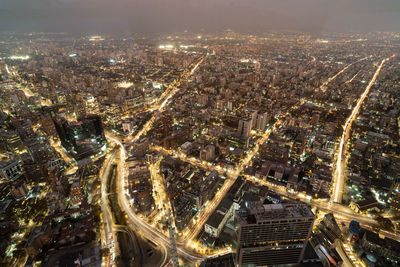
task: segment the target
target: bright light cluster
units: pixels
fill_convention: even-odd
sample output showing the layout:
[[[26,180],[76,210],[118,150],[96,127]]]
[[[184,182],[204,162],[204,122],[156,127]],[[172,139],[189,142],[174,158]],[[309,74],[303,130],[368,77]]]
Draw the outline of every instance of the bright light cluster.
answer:
[[[105,40],[105,38],[101,36],[96,35],[94,36],[89,37],[89,41],[100,41]]]
[[[134,85],[133,84],[132,82],[123,81],[123,82],[118,83],[118,87],[121,88],[128,88]]]
[[[31,57],[28,55],[15,55],[8,57],[13,60],[27,60]]]
[[[169,44],[167,45],[161,45],[160,44],[159,49],[171,50],[174,49],[174,45]]]

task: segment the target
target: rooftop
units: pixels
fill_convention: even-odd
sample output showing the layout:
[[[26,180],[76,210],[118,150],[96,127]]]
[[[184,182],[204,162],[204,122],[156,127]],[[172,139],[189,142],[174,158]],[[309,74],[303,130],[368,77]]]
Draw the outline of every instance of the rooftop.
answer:
[[[15,160],[11,160],[9,161],[0,161],[0,168],[4,168],[7,167],[12,164],[16,163],[16,162]]]
[[[291,203],[269,204],[263,204],[257,201],[258,202],[246,202],[246,208],[238,211],[237,216],[239,224],[243,225],[250,224],[256,224],[261,223],[265,221],[276,220],[303,218],[314,218],[314,215],[310,209],[306,204],[300,203]]]

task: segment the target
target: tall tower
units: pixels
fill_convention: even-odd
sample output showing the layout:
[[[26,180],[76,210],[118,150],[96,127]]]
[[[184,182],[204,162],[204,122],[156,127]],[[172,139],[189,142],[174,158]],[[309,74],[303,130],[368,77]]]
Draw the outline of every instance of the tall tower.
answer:
[[[303,203],[287,203],[264,205],[259,202],[248,202],[245,209],[242,209],[236,212],[236,217],[239,225],[238,234],[237,264],[242,267],[253,266],[268,266],[285,265],[300,263],[303,258],[305,249],[312,230],[313,223],[315,218],[313,213],[307,205]]]
[[[239,134],[241,138],[247,139],[250,135],[250,133],[252,126],[252,119],[250,118],[244,118],[246,119],[241,119],[239,120],[238,129],[238,134]]]
[[[256,127],[258,131],[264,132],[267,124],[268,118],[268,113],[266,112],[264,113],[258,114],[257,117]]]

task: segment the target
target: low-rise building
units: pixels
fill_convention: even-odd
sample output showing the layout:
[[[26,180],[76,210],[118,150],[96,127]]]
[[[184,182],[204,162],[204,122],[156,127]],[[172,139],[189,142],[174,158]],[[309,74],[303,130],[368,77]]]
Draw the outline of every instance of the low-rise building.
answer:
[[[217,238],[221,233],[224,226],[227,221],[233,214],[232,215],[233,207],[233,202],[229,197],[225,197],[217,207],[213,214],[211,215],[207,221],[204,226],[204,231],[210,235]]]
[[[349,207],[353,209],[356,212],[361,213],[366,212],[370,210],[374,210],[378,211],[380,210],[380,206],[378,202],[374,199],[365,199],[367,200],[356,201],[352,200],[349,205]]]
[[[13,159],[15,160],[5,161],[1,161],[0,164],[0,176],[1,182],[7,182],[14,181],[21,177],[23,173],[23,169],[22,165],[20,161]]]
[[[378,256],[384,257],[396,265],[393,266],[397,266],[397,263],[400,262],[400,242],[394,240],[389,238],[381,238],[378,234],[365,229],[364,229],[364,234],[360,241],[362,248]]]
[[[50,243],[51,241],[52,236],[52,232],[51,228],[49,224],[42,224],[41,226],[37,226],[32,230],[25,246],[25,250],[28,255],[32,258],[33,258],[39,253],[41,248],[45,245]]]
[[[75,182],[71,185],[70,193],[70,197],[72,205],[76,206],[81,204],[83,200],[83,195],[81,186],[79,181]]]

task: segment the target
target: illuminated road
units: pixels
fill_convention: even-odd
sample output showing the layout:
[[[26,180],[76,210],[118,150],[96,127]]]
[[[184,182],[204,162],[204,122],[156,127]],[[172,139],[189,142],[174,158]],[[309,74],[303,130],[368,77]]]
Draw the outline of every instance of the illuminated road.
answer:
[[[118,225],[114,224],[113,227],[114,231],[126,233],[129,237],[130,241],[130,250],[134,251],[136,252],[135,256],[132,255],[131,261],[136,261],[136,265],[135,266],[143,266],[143,255],[142,250],[139,243],[134,241],[136,241],[136,238],[130,228],[124,225]],[[130,266],[134,266],[133,264],[130,264]],[[139,255],[139,256],[136,255],[140,254]]]
[[[101,206],[105,229],[104,239],[110,250],[110,257],[106,265],[114,265],[115,253],[114,239],[116,241],[113,228],[123,231],[128,231],[120,226],[113,226],[113,219],[108,205],[106,187],[112,164],[118,151],[120,153],[118,162],[117,191],[119,205],[128,217],[129,225],[139,233],[159,246],[163,254],[160,266],[164,266],[168,261],[168,250],[171,246],[169,237],[143,220],[134,212],[128,199],[127,182],[126,157],[126,151],[119,139],[107,134],[107,138],[118,145],[120,149],[115,149],[107,159],[99,175],[101,179]],[[155,150],[166,152],[194,165],[209,170],[216,170],[221,174],[226,174],[227,178],[222,187],[205,208],[199,219],[195,223],[193,228],[184,233],[182,240],[178,245],[179,254],[193,262],[197,262],[207,257],[191,252],[185,245],[192,244],[192,240],[199,234],[204,224],[223,198],[236,179],[253,160],[258,153],[260,145],[266,142],[272,132],[281,125],[284,119],[292,110],[300,106],[305,102],[301,102],[291,108],[271,127],[260,136],[236,167],[226,169],[220,166],[216,166],[210,163],[205,163],[193,158],[188,158],[183,153],[157,148]],[[356,117],[361,105],[378,76],[383,65],[389,58],[382,61],[373,78],[370,82],[344,126],[344,130],[340,144],[338,160],[336,166],[336,178],[333,184],[334,190],[333,198],[335,202],[341,202],[341,195],[344,182],[343,173],[347,143],[352,123]],[[185,71],[178,80],[176,80],[169,86],[150,110],[153,114],[143,127],[130,141],[134,142],[138,140],[149,131],[156,120],[159,113],[163,111],[171,99],[179,90],[180,80],[188,79],[205,59],[206,55],[200,59],[191,70]],[[354,213],[344,206],[326,201],[316,201],[303,198],[302,200],[323,210],[332,212],[347,219],[353,219],[369,225],[376,225],[375,221],[371,218]],[[149,167],[152,177],[155,190],[159,194],[155,204],[167,214],[170,213],[171,208],[162,184],[162,180],[158,171],[160,160],[155,165]],[[320,89],[325,92],[328,84],[356,63],[371,57],[365,57],[345,67],[321,85]],[[27,96],[33,96],[32,91],[19,85]],[[69,156],[61,149],[59,152],[68,163]],[[246,176],[246,178],[262,184],[264,182],[253,177]],[[281,194],[293,198],[294,196],[275,188]],[[54,144],[58,149],[63,147],[58,144]],[[350,82],[356,77],[358,73],[349,81]],[[8,74],[9,68],[6,66]]]
[[[167,246],[170,247],[170,239],[158,230],[154,228],[146,222],[144,221],[135,213],[130,205],[126,191],[124,188],[126,184],[126,168],[125,164],[126,156],[126,152],[119,140],[107,134],[107,138],[121,147],[120,152],[120,159],[118,165],[118,169],[117,192],[119,203],[122,209],[127,215],[129,220],[130,226],[134,228],[137,232],[153,242],[159,246],[162,250],[164,257],[161,266],[163,266],[167,263],[168,257],[168,253]],[[202,260],[206,257],[199,256],[191,251],[186,249],[181,246],[178,246],[178,253],[182,256],[193,262],[197,262]]]
[[[258,153],[260,145],[266,142],[272,132],[282,123],[282,119],[291,113],[295,109],[301,106],[304,102],[303,101],[292,106],[285,114],[281,115],[281,119],[277,120],[274,125],[264,132],[259,139],[255,142],[254,146],[238,164],[235,169],[222,167],[218,165],[215,165],[209,162],[203,162],[193,157],[188,158],[185,154],[178,151],[168,150],[158,146],[153,146],[150,148],[181,159],[182,161],[187,162],[197,167],[209,170],[215,170],[222,175],[227,175],[228,179],[226,179],[222,187],[216,194],[213,199],[209,201],[201,215],[198,219],[194,221],[194,227],[183,232],[183,238],[176,243],[181,244],[185,244],[190,245],[192,240],[199,234],[202,229],[204,224],[222,200],[236,179],[251,162]]]
[[[368,94],[371,88],[377,79],[384,64],[386,62],[390,59],[396,55],[392,55],[392,56],[382,60],[373,77],[370,81],[368,85],[359,99],[356,105],[353,109],[351,114],[346,121],[343,127],[344,130],[339,144],[339,150],[337,156],[336,167],[333,184],[333,193],[331,197],[331,202],[341,203],[342,201],[343,188],[345,179],[344,176],[345,163],[346,159],[347,145],[348,140],[352,123],[356,118],[358,113],[361,106]]]
[[[345,84],[348,84],[352,82],[358,75],[361,71],[360,69],[354,76],[345,82]]]
[[[153,192],[157,193],[154,196],[155,200],[155,204],[158,209],[162,209],[164,203],[168,202],[166,196],[165,190],[163,184],[162,178],[158,171],[159,171],[159,168],[162,157],[160,157],[155,163],[151,164],[148,168],[150,172],[151,176],[152,183],[154,190],[153,188]]]
[[[159,110],[159,111],[163,109],[167,103],[179,90],[178,85],[179,87],[180,83],[178,80],[175,80],[165,91],[160,97],[157,102],[159,104],[157,104],[150,110]],[[203,57],[190,71],[186,71],[179,80],[183,79],[187,79],[196,71],[200,64],[204,61],[205,57]]]
[[[101,179],[101,204],[103,221],[105,226],[104,231],[105,233],[103,239],[107,245],[110,250],[110,256],[108,259],[107,266],[114,265],[115,253],[115,247],[114,240],[116,240],[113,230],[113,222],[111,212],[109,209],[108,205],[106,189],[107,187],[107,181],[109,176],[112,163],[118,151],[119,150],[115,149],[110,156],[107,156],[105,167],[100,170],[99,176]]]
[[[326,92],[328,84],[335,79],[340,75],[345,72],[348,68],[357,63],[372,57],[373,56],[369,56],[361,59],[357,61],[347,65],[341,70],[333,76],[329,78],[320,86],[320,90],[322,90],[322,92]]]
[[[348,267],[352,267],[355,266],[345,251],[343,245],[342,241],[338,241],[338,245],[336,246],[336,250],[338,253],[341,259],[343,260],[344,266]]]
[[[281,186],[277,186],[264,180],[249,175],[245,175],[245,178],[250,181],[262,185],[267,186],[269,190],[273,191],[276,193],[292,200],[300,200],[308,204],[313,207],[316,207],[321,210],[327,212],[332,212],[336,216],[350,220],[356,220],[366,225],[373,226],[377,226],[378,224],[375,220],[370,217],[366,215],[356,213],[348,207],[340,204],[330,202],[326,200],[318,199],[315,200],[300,193],[291,193],[286,191],[286,187]]]
[[[107,133],[106,135],[108,139],[120,146],[120,159],[118,165],[118,174],[117,190],[118,200],[122,210],[126,212],[129,220],[130,226],[137,230],[141,234],[159,246],[162,250],[164,257],[161,266],[164,266],[168,260],[168,253],[167,246],[170,247],[170,240],[162,233],[145,222],[138,216],[133,211],[128,200],[127,190],[125,190],[126,180],[126,168],[125,164],[126,156],[126,152],[124,147],[120,141],[116,138]],[[136,141],[151,128],[157,117],[158,112],[162,112],[162,111],[168,102],[180,89],[174,86],[170,86],[166,91],[168,92],[159,99],[164,98],[161,103],[156,108],[152,109],[153,113],[152,117],[147,121],[143,127],[134,137],[128,138],[132,143]],[[201,257],[182,247],[178,247],[178,251],[180,255],[194,262],[201,261],[205,257]],[[182,75],[181,79],[188,79],[205,59],[206,55],[199,60],[191,70]],[[179,82],[174,82],[174,85],[179,85]]]
[[[10,74],[10,71],[7,64],[5,64],[5,69],[6,67],[7,74]]]
[[[252,161],[254,157],[258,152],[260,144],[264,143],[268,138],[273,130],[280,124],[280,121],[278,120],[271,129],[269,129],[264,133],[262,137],[257,140],[252,150],[248,152],[244,159],[240,162],[235,170],[227,170],[228,178],[225,182],[222,187],[217,193],[211,201],[207,204],[203,213],[199,220],[195,223],[194,227],[188,234],[184,239],[185,241],[189,240],[190,241],[194,239],[198,235],[202,229],[204,224],[225,196],[228,191],[237,178],[242,172],[247,165]],[[216,170],[220,172],[222,170],[215,167],[215,171]]]
[[[156,225],[158,221],[160,221],[167,216],[172,215],[172,210],[170,202],[167,195],[163,177],[160,173],[160,164],[163,157],[159,157],[157,162],[150,164],[148,168],[149,169],[153,187],[153,195],[158,212],[156,216],[153,220],[154,221],[153,225]],[[165,230],[164,234],[166,235],[169,233]]]
[[[9,68],[6,64],[6,70],[10,76],[10,74],[12,74],[12,78],[13,78],[16,86],[21,90],[22,90],[27,97],[37,96],[40,100],[42,106],[50,106],[52,105],[52,101],[49,99],[45,99],[44,97],[40,96],[39,95],[32,92],[29,88],[22,86],[22,84],[17,82],[17,75],[19,79],[22,80],[22,79],[16,71],[14,69],[11,73],[10,69],[10,68],[14,68],[12,67]],[[31,85],[33,86],[32,83]]]
[[[206,206],[204,211],[195,223],[193,228],[183,232],[183,236],[178,244],[178,253],[182,256],[194,262],[200,261],[206,257],[195,254],[187,248],[194,246],[195,242],[191,241],[198,235],[206,221],[223,198],[235,180],[251,162],[257,154],[260,145],[267,141],[270,135],[283,121],[293,110],[301,106],[306,101],[301,101],[289,109],[285,114],[281,115],[277,122],[264,133],[255,143],[251,150],[247,152],[243,160],[234,168],[223,168],[220,166],[216,166],[210,163],[206,163],[194,158],[188,158],[183,154],[177,151],[166,150],[160,147],[153,147],[154,150],[161,151],[172,156],[178,157],[185,161],[202,168],[210,170],[217,170],[219,173],[227,176],[225,183],[215,196]],[[126,183],[126,168],[125,164],[126,154],[125,150],[120,140],[112,136],[106,135],[110,140],[116,143],[121,147],[120,152],[120,161],[118,166],[119,172],[119,178],[117,191],[121,207],[126,213],[132,227],[138,230],[150,240],[160,246],[164,252],[165,258],[163,265],[168,261],[167,248],[170,248],[170,238],[144,221],[134,213],[128,198],[125,187]],[[158,112],[161,112],[167,104],[169,99],[179,90],[172,86],[168,91],[168,95],[153,109],[154,113],[150,120],[144,126],[134,137],[128,138],[128,140],[136,141],[148,131],[156,120]],[[348,213],[344,206],[336,207],[328,203],[313,203],[312,204],[322,209],[329,210],[335,209],[335,213],[343,214],[343,216],[360,218],[356,215],[352,212]],[[325,86],[350,67],[353,63],[347,66],[341,71],[329,79],[323,84]],[[195,66],[190,73],[191,75],[199,65],[204,61],[203,57]],[[162,202],[167,202],[163,196],[163,200],[157,200],[157,205],[160,206]],[[151,168],[152,176],[156,176],[155,168]],[[370,224],[373,220],[369,218],[365,218]],[[365,58],[356,62],[367,59]]]
[[[76,161],[68,154],[63,146],[62,146],[60,141],[55,141],[51,138],[49,138],[50,143],[53,148],[61,155],[61,157],[69,166],[65,173],[67,175],[75,173],[78,169]]]
[[[200,232],[205,222],[225,195],[235,180],[237,176],[233,176],[235,172],[231,169],[222,168],[219,166],[215,166],[208,162],[208,164],[203,164],[199,159],[187,157],[185,154],[178,151],[172,150],[168,150],[158,146],[152,146],[151,148],[152,150],[162,152],[176,158],[178,158],[185,162],[189,163],[194,166],[211,171],[214,170],[218,171],[220,174],[229,173],[231,174],[225,182],[220,190],[216,194],[212,200],[208,203],[202,214],[200,218],[194,221],[194,228],[185,230],[183,233],[183,238],[178,239],[176,243],[182,245],[187,244],[190,242],[182,242],[185,241],[192,241],[195,236]]]
[[[18,83],[14,80],[16,85],[24,92],[26,96],[30,97],[35,95],[31,90],[27,88],[22,86],[22,85]],[[12,74],[12,75],[14,79],[18,76],[19,76],[17,72],[15,70],[11,71],[9,70],[14,67],[9,68],[7,65],[5,65],[6,69],[6,70],[9,75]],[[21,79],[20,76],[19,78]]]
[[[153,112],[153,113],[152,117],[147,121],[139,132],[132,138],[132,142],[135,142],[139,140],[141,136],[142,136],[147,133],[147,131],[151,128],[155,121],[157,117],[159,112],[162,112],[164,108],[170,99],[180,90],[178,86],[179,86],[180,82],[175,80],[171,86],[166,89],[166,90],[160,98],[161,99],[165,99],[160,103],[162,104],[157,105],[151,109],[149,110]],[[206,58],[206,56],[204,56],[195,65],[192,69],[187,71],[183,74],[181,79],[188,79],[195,71],[199,66]]]

